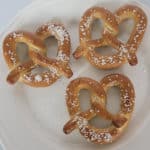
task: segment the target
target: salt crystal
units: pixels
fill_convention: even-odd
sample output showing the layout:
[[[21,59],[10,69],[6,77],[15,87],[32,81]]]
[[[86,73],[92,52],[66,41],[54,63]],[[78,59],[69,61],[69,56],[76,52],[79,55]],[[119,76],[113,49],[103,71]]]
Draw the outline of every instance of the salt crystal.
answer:
[[[105,133],[104,135],[104,139],[107,143],[108,142],[112,140],[112,137],[110,133]]]
[[[6,43],[6,46],[9,47],[9,45],[10,44]]]
[[[136,11],[134,8],[133,12],[135,13]]]
[[[57,34],[58,35],[60,42],[61,46],[62,45],[64,44],[64,40],[69,40],[69,35],[65,29],[61,26],[55,26],[52,24],[48,24],[48,30],[52,32],[50,33],[54,34],[52,35]]]
[[[69,58],[65,53],[62,52],[64,51],[59,51],[57,56],[58,60],[60,60],[66,62],[70,59]]]
[[[127,53],[128,51],[126,47],[125,46],[121,44],[119,50],[120,48],[120,51],[124,52],[122,53]]]
[[[23,33],[19,33],[13,32],[12,34],[13,38],[20,37],[24,36],[23,35]]]
[[[101,64],[104,65],[106,64],[105,59],[102,59],[102,60]]]
[[[42,77],[40,75],[36,75],[35,77],[35,81],[40,82],[42,81]]]
[[[58,72],[56,68],[52,67],[49,68],[53,78],[54,77],[59,74],[58,73]]]
[[[29,81],[32,81],[32,77],[28,74],[29,75],[24,74],[24,78]]]
[[[90,26],[92,19],[92,17],[87,17],[85,23],[84,21],[84,26],[88,28]]]

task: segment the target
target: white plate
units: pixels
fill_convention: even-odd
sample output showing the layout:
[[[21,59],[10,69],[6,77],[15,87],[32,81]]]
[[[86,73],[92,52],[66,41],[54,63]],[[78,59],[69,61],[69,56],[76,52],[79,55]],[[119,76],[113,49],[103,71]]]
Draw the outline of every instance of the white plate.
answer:
[[[28,149],[37,150],[43,149],[46,150],[52,149],[73,150],[79,149],[77,150],[97,150],[101,148],[109,150],[116,150],[118,147],[123,149],[123,145],[127,144],[141,130],[148,120],[150,111],[149,110],[150,104],[149,99],[150,93],[149,95],[150,86],[148,78],[150,75],[150,68],[148,67],[150,63],[149,59],[150,55],[149,47],[150,35],[149,33],[150,29],[149,24],[142,43],[138,52],[139,65],[132,67],[127,64],[118,69],[106,71],[96,69],[92,66],[84,59],[76,61],[71,58],[71,62],[74,73],[74,76],[69,80],[63,77],[61,79],[51,86],[46,88],[33,88],[18,82],[14,87],[7,84],[5,80],[8,73],[8,69],[1,52],[0,63],[0,116],[0,135],[7,149],[24,150]],[[87,143],[80,135],[77,131],[67,136],[63,134],[62,129],[64,124],[69,118],[65,103],[65,99],[64,95],[66,87],[70,80],[79,76],[87,76],[99,81],[104,75],[115,72],[122,73],[128,76],[134,84],[136,93],[136,105],[134,113],[128,129],[124,135],[119,140],[113,144],[105,146],[95,145]],[[23,10],[15,17],[11,23],[0,36],[1,40],[1,43],[6,34],[14,30],[22,29],[34,32],[40,25],[53,19],[60,20],[67,28],[70,34],[72,42],[72,50],[73,52],[78,45],[78,28],[79,20],[85,10],[94,5],[101,5],[113,11],[120,6],[127,2],[126,0],[116,0],[104,2],[104,0],[87,0],[83,2],[80,0],[45,0],[45,2],[39,0],[34,2],[29,6]],[[125,34],[121,37],[125,39],[129,32],[127,29],[130,28],[131,21],[124,26]],[[140,7],[143,7],[149,18],[150,13],[146,7],[132,0],[132,4],[140,5]],[[109,102],[113,101],[115,106],[115,101],[117,94],[114,94],[115,91],[111,91],[111,98]]]

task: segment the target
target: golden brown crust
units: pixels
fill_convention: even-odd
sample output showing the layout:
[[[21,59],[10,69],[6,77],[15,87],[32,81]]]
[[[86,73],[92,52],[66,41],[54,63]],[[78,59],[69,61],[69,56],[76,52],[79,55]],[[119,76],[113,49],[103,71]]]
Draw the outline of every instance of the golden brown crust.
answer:
[[[112,75],[105,76],[100,82],[100,83],[89,78],[78,78],[70,82],[70,83],[67,88],[66,93],[66,102],[69,113],[71,118],[65,125],[63,129],[65,134],[69,134],[70,133],[77,128],[78,128],[82,136],[86,138],[89,141],[93,143],[104,144],[110,143],[118,139],[118,138],[124,131],[128,124],[134,108],[134,101],[135,97],[134,88],[130,80],[126,77],[120,74],[110,74]],[[107,101],[106,97],[107,89],[117,85],[120,89],[121,95],[121,107],[120,111],[116,114],[111,114],[106,108],[106,101]],[[91,108],[85,112],[80,111],[80,104],[78,96],[78,94],[81,89],[87,89],[92,92],[91,93]],[[88,121],[94,117],[98,115],[106,119],[107,120],[111,120],[113,124],[109,127],[104,129],[96,128],[93,126],[89,125]]]
[[[31,86],[38,87],[43,87],[48,86],[55,82],[62,75],[64,75],[69,78],[73,74],[68,64],[69,64],[70,52],[70,38],[68,33],[65,28],[60,24],[52,23],[49,23],[42,25],[37,31],[36,35],[33,34],[28,32],[23,31],[19,31],[11,33],[4,39],[3,46],[3,52],[6,62],[11,70],[7,78],[7,81],[12,84],[16,83],[18,79],[19,80]],[[48,36],[55,36],[58,41],[58,49],[57,58],[53,59],[46,57],[46,48],[43,42]],[[16,44],[19,42],[23,42],[27,44],[29,48],[29,55],[31,59],[31,60],[24,63],[20,63],[19,59],[16,52]],[[40,74],[34,74],[33,75],[32,70],[40,66],[45,67],[49,69],[49,71],[44,72]]]
[[[146,15],[142,9],[136,6],[130,5],[125,5],[117,10],[114,14],[107,10],[107,9],[99,7],[93,7],[87,10],[84,14],[80,22],[79,30],[80,40],[80,45],[73,54],[76,59],[80,58],[82,56],[86,57],[91,64],[96,67],[102,69],[109,69],[118,67],[122,65],[128,61],[130,65],[136,65],[138,60],[137,61],[136,52],[143,38],[147,24],[147,19]],[[126,44],[121,41],[116,37],[119,32],[119,24],[125,20],[130,18],[134,20],[135,25],[133,30]],[[94,19],[102,19],[104,23],[104,28],[101,39],[92,40],[91,37],[91,25]],[[117,50],[115,54],[111,55],[106,55],[104,56],[96,52],[95,53],[95,48],[99,47],[103,47],[101,46],[108,46],[112,47]]]

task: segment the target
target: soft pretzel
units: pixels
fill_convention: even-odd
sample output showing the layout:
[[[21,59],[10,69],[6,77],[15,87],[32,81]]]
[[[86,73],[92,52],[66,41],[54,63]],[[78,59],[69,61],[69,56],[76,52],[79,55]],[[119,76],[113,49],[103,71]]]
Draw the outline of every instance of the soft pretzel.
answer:
[[[112,13],[108,10],[104,8],[98,7],[93,7],[87,10],[82,17],[79,27],[80,45],[73,54],[76,59],[80,58],[82,56],[86,57],[90,63],[98,68],[105,69],[115,68],[120,66],[128,61],[130,65],[136,65],[137,61],[136,52],[143,38],[147,24],[147,19],[146,15],[142,9],[136,6],[130,5],[125,5],[117,10],[114,14]],[[116,38],[119,32],[119,24],[125,20],[130,18],[134,20],[134,28],[131,34],[127,43],[124,43]],[[96,19],[102,19],[104,23],[104,29],[102,34],[102,38],[94,40],[91,39],[91,28],[92,22]],[[103,47],[101,46],[108,46],[112,47],[116,49],[116,53],[111,55],[102,55],[96,52],[95,53],[95,48],[99,47]]]
[[[105,144],[110,143],[118,139],[118,138],[124,131],[128,124],[132,114],[134,107],[134,103],[135,95],[134,88],[130,80],[126,77],[120,74],[112,74],[103,78],[100,82],[100,83],[96,81],[89,78],[78,78],[72,81],[71,82],[68,86],[66,92],[66,102],[67,106],[71,119],[65,124],[64,129],[63,128],[65,134],[69,134],[70,133],[78,127],[79,131],[84,138],[93,143]],[[114,86],[115,86],[119,87],[121,94],[121,106],[120,112],[116,113],[118,114],[113,114],[109,112],[106,108],[107,96],[106,97],[107,90]],[[90,100],[91,104],[91,108],[85,112],[81,112],[80,104],[78,96],[79,92],[82,89],[87,89],[91,92],[91,96]],[[107,120],[111,120],[112,121],[112,125],[110,127],[102,129],[101,128],[97,128],[93,126],[88,123],[92,118],[96,116],[97,115]]]
[[[53,23],[49,23],[41,26],[37,31],[35,35],[31,33],[23,31],[19,31],[11,33],[4,39],[3,46],[3,51],[6,62],[11,70],[7,78],[7,81],[12,84],[13,84],[19,80],[31,86],[38,87],[43,87],[48,86],[55,82],[61,75],[65,75],[68,78],[72,76],[72,72],[68,64],[69,63],[70,49],[70,38],[68,33],[64,27],[60,24]],[[58,41],[58,51],[56,59],[48,58],[46,55],[46,48],[43,42],[48,36],[55,36],[55,37]],[[16,44],[19,42],[23,42],[27,44],[29,48],[29,52],[30,60],[24,63],[20,62],[16,52]],[[39,67],[40,66],[47,68],[49,70],[38,74],[34,74],[33,75],[32,70]]]

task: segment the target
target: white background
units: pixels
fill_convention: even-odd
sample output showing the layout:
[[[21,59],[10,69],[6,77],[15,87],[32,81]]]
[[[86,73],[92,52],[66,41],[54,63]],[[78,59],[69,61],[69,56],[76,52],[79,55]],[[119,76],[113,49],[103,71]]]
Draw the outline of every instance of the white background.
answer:
[[[0,31],[6,26],[17,13],[20,10],[30,3],[33,0],[0,0]],[[149,124],[147,124],[141,133],[135,138],[134,138],[130,144],[129,148],[128,145],[123,149],[126,150],[135,150],[133,149],[140,150],[149,150],[150,148],[150,122],[149,120]],[[150,6],[150,1],[148,0],[140,0],[146,4]],[[0,145],[0,150],[2,149]]]

